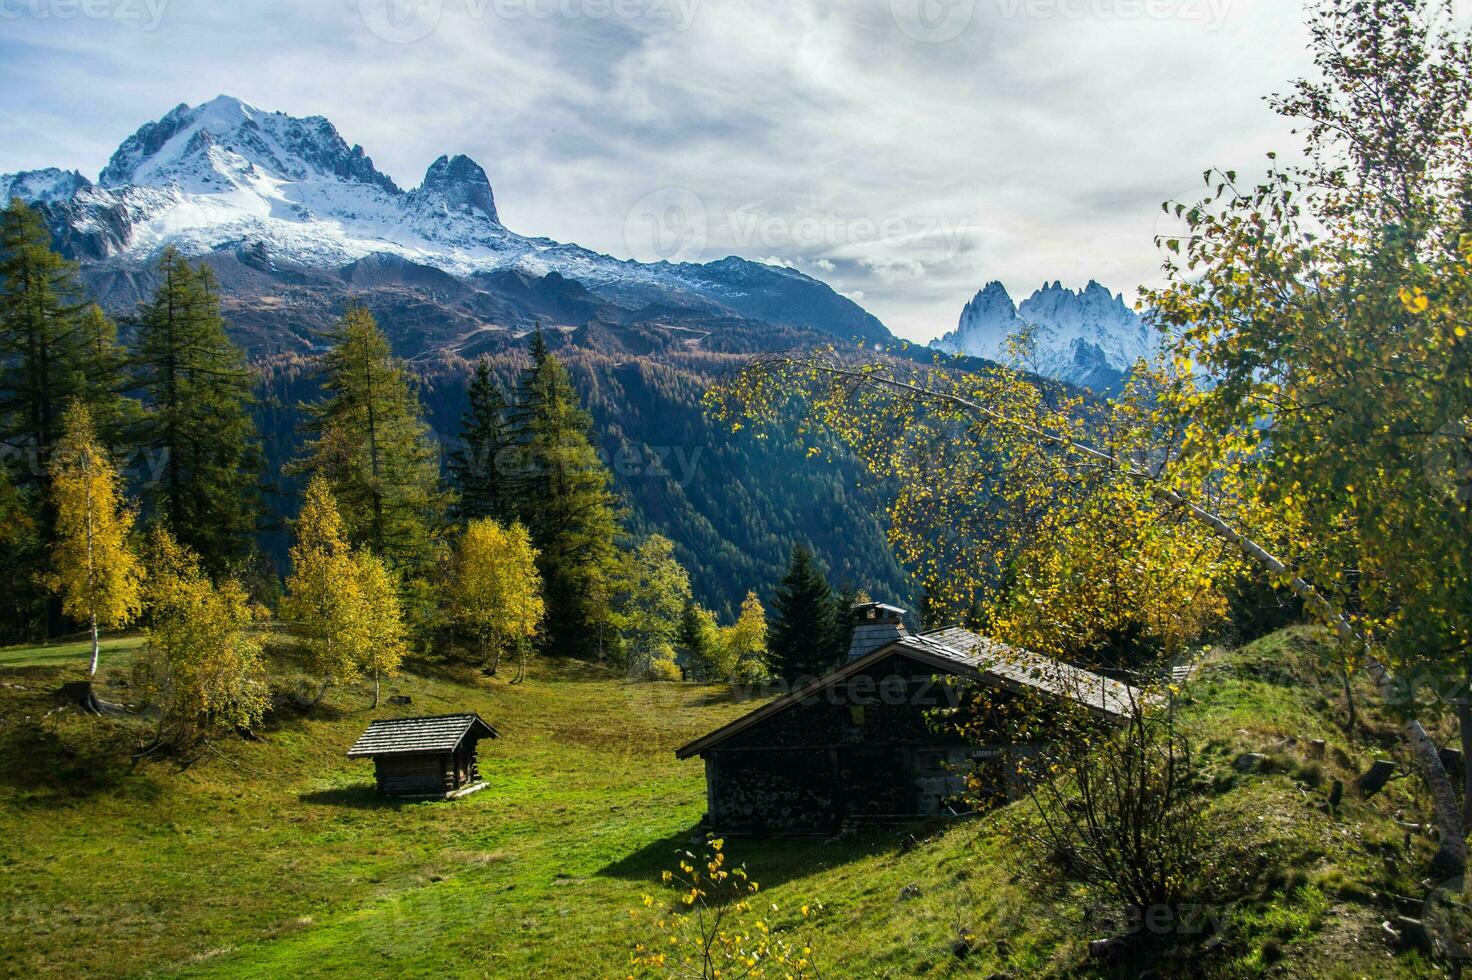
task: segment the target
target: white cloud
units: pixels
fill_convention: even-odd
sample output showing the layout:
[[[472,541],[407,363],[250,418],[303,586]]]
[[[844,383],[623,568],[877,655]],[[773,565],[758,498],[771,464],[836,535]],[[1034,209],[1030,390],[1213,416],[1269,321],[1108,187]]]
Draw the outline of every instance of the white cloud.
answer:
[[[712,220],[707,259],[734,252],[806,268],[864,304],[899,334],[924,341],[952,327],[962,305],[988,279],[1002,279],[1016,295],[1054,278],[1078,285],[1092,276],[1131,297],[1137,284],[1157,280],[1159,262],[1151,240],[1162,200],[1192,191],[1201,171],[1214,164],[1250,172],[1266,150],[1292,147],[1287,127],[1259,99],[1308,69],[1299,2],[1226,0],[1218,30],[1199,17],[1064,16],[1056,11],[1114,9],[1088,0],[978,0],[963,32],[944,43],[921,43],[900,30],[886,0],[430,0],[442,12],[434,30],[417,43],[389,44],[367,29],[358,9],[391,0],[291,4],[248,1],[231,5],[169,3],[153,32],[122,20],[19,17],[0,35],[0,80],[16,97],[0,110],[0,171],[57,164],[95,175],[122,137],[182,100],[193,103],[225,91],[263,107],[326,116],[400,183],[412,187],[439,153],[468,153],[486,167],[508,226],[624,256],[624,219],[633,204],[661,187],[690,188],[716,217],[749,209],[781,234],[742,242],[725,221]],[[689,13],[686,29],[675,30],[670,11]],[[514,8],[553,16],[500,16]]]

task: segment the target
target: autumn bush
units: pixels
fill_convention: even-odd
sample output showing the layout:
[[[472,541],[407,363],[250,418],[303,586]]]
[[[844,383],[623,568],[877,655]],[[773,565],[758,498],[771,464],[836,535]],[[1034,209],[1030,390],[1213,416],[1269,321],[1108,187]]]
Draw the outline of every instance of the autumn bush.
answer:
[[[679,852],[678,869],[663,871],[662,880],[675,894],[665,902],[646,894],[643,900],[644,910],[631,910],[630,917],[637,921],[644,917],[653,928],[655,939],[637,943],[630,956],[630,966],[641,975],[701,978],[705,979],[761,977],[816,978],[823,975],[814,961],[811,942],[792,931],[776,928],[770,920],[782,910],[774,903],[758,903],[759,884],[749,878],[744,866],[730,867],[722,838],[709,838],[700,856],[690,851]],[[799,910],[800,922],[807,923],[822,906],[804,903]]]

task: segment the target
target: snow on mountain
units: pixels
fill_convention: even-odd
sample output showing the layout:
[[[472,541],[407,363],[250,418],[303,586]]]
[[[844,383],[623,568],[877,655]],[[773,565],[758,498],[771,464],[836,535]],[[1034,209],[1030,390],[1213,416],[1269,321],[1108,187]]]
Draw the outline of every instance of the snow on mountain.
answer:
[[[874,341],[892,339],[879,321],[820,282],[795,271],[732,258],[709,264],[623,261],[578,246],[517,234],[501,225],[488,175],[466,156],[442,156],[430,165],[419,187],[405,191],[377,169],[361,147],[348,145],[329,121],[319,116],[300,118],[263,110],[224,95],[197,106],[179,105],[157,121],[143,125],[120,145],[94,185],[78,174],[51,169],[0,176],[7,193],[40,205],[63,249],[90,266],[134,271],[146,265],[168,244],[193,257],[241,249],[283,264],[334,270],[373,255],[391,255],[461,277],[508,269],[541,277],[556,272],[613,302],[632,307],[659,305],[752,317]],[[800,293],[801,302],[769,310],[772,291]]]
[[[990,282],[965,306],[956,329],[933,342],[931,346],[949,353],[961,353],[1000,362],[1008,359],[1007,340],[1026,327],[1031,327],[1034,348],[1025,366],[1045,376],[1091,387],[1110,387],[1141,358],[1149,358],[1156,351],[1156,337],[1146,321],[1126,305],[1122,296],[1091,280],[1081,291],[1070,290],[1057,281],[1045,285],[1017,306],[1001,282]]]
[[[78,172],[61,170],[56,167],[39,170],[0,175],[0,199],[7,201],[13,197],[19,197],[28,201],[53,202],[70,200],[78,191],[91,186],[89,181]]]

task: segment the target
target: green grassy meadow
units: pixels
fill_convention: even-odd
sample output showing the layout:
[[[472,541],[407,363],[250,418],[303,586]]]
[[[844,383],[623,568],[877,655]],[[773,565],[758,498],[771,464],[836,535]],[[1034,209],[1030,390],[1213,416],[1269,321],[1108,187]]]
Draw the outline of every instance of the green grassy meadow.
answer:
[[[53,710],[52,691],[85,668],[50,649],[0,654],[0,970],[12,975],[45,976],[626,976],[631,944],[649,936],[630,915],[694,835],[705,804],[702,766],[673,758],[676,746],[753,707],[716,686],[631,684],[590,664],[535,660],[524,684],[429,664],[390,682],[384,693],[412,696],[409,707],[370,710],[364,689],[335,690],[317,712],[275,719],[253,741],[227,740],[186,769],[169,760],[131,761],[139,723]],[[1188,687],[1187,704],[1216,787],[1211,809],[1225,847],[1221,938],[1185,935],[1174,953],[1149,949],[1110,970],[1131,977],[1194,957],[1192,971],[1215,976],[1432,976],[1438,971],[1415,953],[1395,952],[1378,935],[1390,894],[1412,895],[1429,843],[1415,840],[1409,853],[1393,817],[1414,803],[1409,779],[1368,801],[1346,798],[1336,817],[1325,803],[1330,778],[1347,776],[1382,747],[1348,744],[1332,722],[1334,706],[1304,672],[1282,666],[1309,661],[1314,636],[1297,630],[1210,660]],[[1042,892],[1018,878],[1020,857],[997,832],[1002,823],[1026,816],[1019,803],[980,820],[837,841],[730,840],[726,851],[763,884],[764,914],[779,928],[799,924],[798,906],[821,903],[809,936],[826,976],[1092,975],[1090,897],[1065,884]],[[454,802],[389,803],[373,794],[371,764],[346,760],[345,750],[372,717],[478,710],[502,735],[480,747],[488,789]],[[1279,747],[1268,775],[1236,775],[1229,764],[1238,751],[1275,745],[1285,736],[1326,738],[1333,747],[1321,764]],[[125,687],[104,682],[104,698],[125,701]],[[123,673],[115,657],[103,678]]]

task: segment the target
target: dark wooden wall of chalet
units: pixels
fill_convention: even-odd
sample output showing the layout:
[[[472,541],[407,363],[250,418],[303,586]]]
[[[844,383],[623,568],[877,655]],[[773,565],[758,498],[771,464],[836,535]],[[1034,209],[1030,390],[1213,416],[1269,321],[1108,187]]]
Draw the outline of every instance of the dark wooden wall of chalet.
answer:
[[[394,795],[423,795],[444,793],[454,788],[450,753],[428,753],[424,754],[379,756],[375,760],[376,772],[379,792]]]
[[[930,813],[937,801],[920,799],[919,787],[945,781],[945,764],[967,756],[966,743],[949,728],[932,724],[929,713],[959,702],[953,689],[934,679],[934,670],[902,657],[890,657],[829,693],[823,692],[726,740],[709,753],[707,775],[710,782],[711,819],[718,830],[782,833],[822,832],[834,829],[846,818]]]

